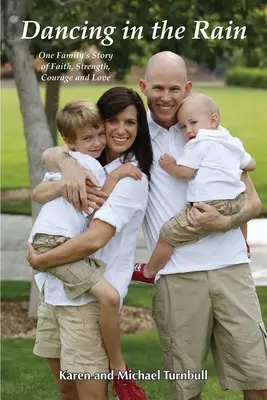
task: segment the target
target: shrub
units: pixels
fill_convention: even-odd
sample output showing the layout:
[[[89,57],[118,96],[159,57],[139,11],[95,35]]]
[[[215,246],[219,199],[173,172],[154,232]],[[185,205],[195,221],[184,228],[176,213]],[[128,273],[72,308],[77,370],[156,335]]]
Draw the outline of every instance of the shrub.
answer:
[[[227,85],[237,86],[250,87],[267,89],[267,68],[254,68],[238,67],[234,67],[227,70],[225,79]]]

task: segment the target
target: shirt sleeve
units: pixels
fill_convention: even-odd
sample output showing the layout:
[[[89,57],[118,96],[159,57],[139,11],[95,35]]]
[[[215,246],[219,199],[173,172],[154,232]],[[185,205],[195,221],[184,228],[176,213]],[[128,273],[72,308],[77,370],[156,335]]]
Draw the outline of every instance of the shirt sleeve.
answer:
[[[237,145],[238,146],[241,152],[240,163],[240,169],[243,169],[248,166],[249,162],[250,162],[252,157],[251,156],[248,152],[245,151],[243,144],[239,138],[235,137],[233,138],[235,145]]]
[[[189,143],[185,148],[183,156],[177,160],[177,164],[180,165],[195,169],[199,169],[199,168],[204,157],[207,151],[208,146],[207,142],[203,141],[198,141],[200,142],[193,143]]]
[[[56,171],[52,172],[49,172],[45,173],[43,181],[56,181],[60,180],[62,176],[60,172]]]
[[[135,214],[140,211],[145,211],[148,197],[148,180],[144,175],[141,180],[136,181],[133,179],[128,177],[120,180],[100,210],[95,213],[94,218],[101,220],[115,227],[118,234],[121,231],[127,223],[131,221]]]

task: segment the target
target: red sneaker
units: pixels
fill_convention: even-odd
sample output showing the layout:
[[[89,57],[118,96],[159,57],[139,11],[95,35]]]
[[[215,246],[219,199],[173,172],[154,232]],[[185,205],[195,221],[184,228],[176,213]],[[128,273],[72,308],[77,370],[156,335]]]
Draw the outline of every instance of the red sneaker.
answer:
[[[132,281],[142,282],[148,284],[154,284],[154,278],[148,278],[144,276],[144,268],[146,264],[142,263],[136,263],[134,267],[134,269],[132,277]]]
[[[246,241],[247,253],[247,255],[250,260],[251,257],[251,250],[249,245]]]
[[[113,396],[118,400],[147,400],[147,398],[145,392],[142,388],[138,387],[135,380],[134,379],[118,378],[118,376],[115,376],[113,382],[112,388]],[[126,368],[127,372],[131,372],[128,367],[127,365]]]

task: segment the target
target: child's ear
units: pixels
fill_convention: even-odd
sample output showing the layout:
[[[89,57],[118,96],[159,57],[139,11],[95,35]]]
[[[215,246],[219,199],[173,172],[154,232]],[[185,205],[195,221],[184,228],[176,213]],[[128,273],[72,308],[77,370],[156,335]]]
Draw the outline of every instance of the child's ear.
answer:
[[[219,124],[219,115],[217,113],[213,113],[211,116],[211,128],[213,129],[217,129],[217,128]]]
[[[72,141],[65,137],[63,137],[63,139],[66,144],[69,148],[71,150],[75,149],[74,148],[74,143]]]

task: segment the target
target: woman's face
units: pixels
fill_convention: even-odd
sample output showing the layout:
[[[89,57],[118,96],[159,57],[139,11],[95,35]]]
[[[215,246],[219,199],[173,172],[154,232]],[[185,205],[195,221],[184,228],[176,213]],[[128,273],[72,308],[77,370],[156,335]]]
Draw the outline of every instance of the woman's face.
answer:
[[[131,147],[134,142],[137,135],[138,126],[137,115],[137,111],[134,105],[130,105],[121,112],[112,118],[105,121],[105,127],[107,142],[107,161],[110,162],[114,160]]]

